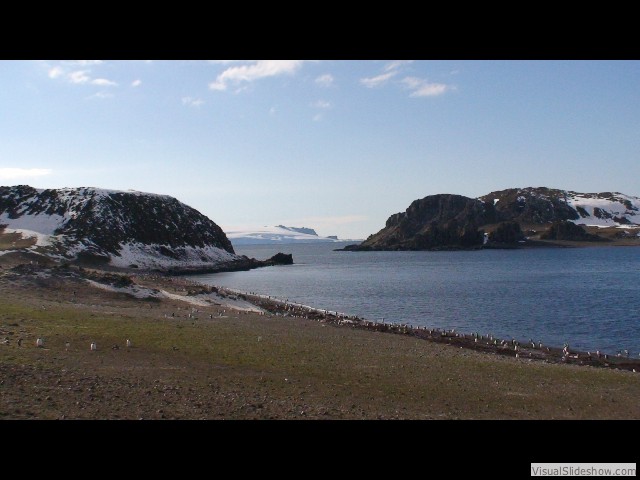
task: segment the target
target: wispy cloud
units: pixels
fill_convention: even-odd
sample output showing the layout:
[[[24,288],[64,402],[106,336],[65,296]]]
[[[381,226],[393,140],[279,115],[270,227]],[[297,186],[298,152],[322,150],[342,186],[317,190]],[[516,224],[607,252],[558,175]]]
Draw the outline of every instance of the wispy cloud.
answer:
[[[359,80],[361,84],[368,88],[372,88],[379,87],[385,84],[399,73],[400,69],[405,65],[412,63],[412,61],[408,60],[397,60],[389,62],[383,68],[384,73],[371,77],[366,77]]]
[[[142,83],[143,82],[139,79],[135,79],[131,84],[131,87],[139,87]]]
[[[99,78],[91,80],[91,84],[99,86],[117,86],[117,83],[113,81],[103,78]]]
[[[77,71],[74,71],[66,75],[68,79],[71,83],[78,84],[88,83],[91,79],[88,75],[88,70],[81,70]]]
[[[57,65],[48,67],[47,76],[52,79],[63,79],[72,84],[81,85],[92,85],[102,87],[114,87],[118,85],[115,81],[102,77],[95,77],[92,74],[92,68],[102,65],[105,62],[98,60],[75,60],[73,61],[62,61]]]
[[[230,67],[226,69],[218,75],[215,81],[209,84],[209,88],[213,90],[223,91],[227,89],[230,84],[238,85],[243,82],[249,83],[259,79],[281,75],[292,75],[302,67],[303,61],[299,60],[260,60],[248,64]]]
[[[334,77],[330,74],[324,74],[319,76],[315,79],[315,83],[320,86],[326,88],[332,86],[334,82]]]
[[[397,74],[397,72],[394,71],[382,74],[373,77],[363,78],[360,81],[365,87],[372,88],[378,87],[383,85],[389,80]]]
[[[199,98],[187,97],[183,97],[182,100],[182,104],[186,106],[195,107],[200,107],[204,102],[203,100]]]
[[[414,97],[437,96],[442,94],[451,89],[451,87],[445,84],[437,83],[425,83],[412,93],[410,96]]]
[[[10,180],[31,178],[40,177],[52,174],[52,169],[30,168],[0,168],[0,180]]]
[[[405,76],[401,81],[395,80],[392,82],[396,85],[400,84],[410,91],[411,89],[410,97],[432,97],[441,95],[451,90],[455,90],[454,86],[443,83],[430,82],[429,80],[413,76]],[[403,71],[405,66],[410,64],[414,61],[408,60],[397,60],[387,63],[383,68],[384,73],[371,77],[361,78],[360,83],[366,87],[371,88],[379,87],[384,85]]]
[[[455,87],[446,84],[430,82],[428,80],[415,77],[407,77],[402,80],[402,82],[408,89],[413,90],[410,96],[413,97],[429,97],[441,95]]]
[[[384,67],[384,71],[395,71],[399,69],[400,67],[413,63],[413,60],[396,60],[389,63]]]

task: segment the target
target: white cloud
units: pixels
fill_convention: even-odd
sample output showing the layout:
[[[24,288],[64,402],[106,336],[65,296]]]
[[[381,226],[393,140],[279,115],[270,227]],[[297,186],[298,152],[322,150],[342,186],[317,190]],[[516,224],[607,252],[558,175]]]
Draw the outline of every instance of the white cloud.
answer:
[[[22,178],[28,178],[39,177],[49,175],[52,173],[52,169],[29,168],[31,169],[19,168],[0,168],[0,180],[12,180]]]
[[[271,107],[269,110],[269,114],[273,116],[274,115],[275,115],[277,111],[275,107]]]
[[[409,89],[414,91],[409,95],[412,97],[425,97],[443,95],[446,91],[453,90],[452,86],[440,83],[433,83],[426,80],[415,77],[406,77],[401,82]]]
[[[131,83],[131,87],[135,87],[134,88],[139,86],[143,83],[142,82],[140,79],[136,79]]]
[[[449,90],[452,88],[445,84],[437,83],[424,83],[409,96],[416,97],[437,96],[442,94]]]
[[[412,60],[396,60],[391,62],[384,67],[384,71],[388,72],[397,70],[402,66],[407,65],[413,62]]]
[[[56,78],[60,77],[64,73],[63,69],[59,66],[54,66],[56,67],[51,68],[48,73],[49,78],[55,79]]]
[[[397,75],[397,71],[392,71],[387,73],[381,74],[375,77],[363,78],[359,81],[366,87],[369,88],[373,88],[378,87],[385,84],[389,80],[396,75]]]
[[[323,100],[316,100],[318,101],[312,103],[310,107],[321,109],[328,109],[332,106],[330,102]]]
[[[321,121],[323,117],[323,115],[322,113],[318,113],[312,117],[312,120],[316,122]]]
[[[362,78],[360,81],[361,84],[368,88],[372,88],[379,87],[383,85],[389,81],[389,80],[397,75],[402,67],[409,64],[413,62],[412,60],[396,60],[390,62],[384,66],[383,70],[385,73],[372,77]]]
[[[114,81],[104,78],[93,78],[91,68],[105,62],[97,60],[76,60],[74,61],[62,61],[57,65],[48,69],[48,76],[52,79],[63,78],[70,83],[79,85],[88,84],[103,87],[110,87],[119,85]],[[76,68],[69,72],[67,70],[68,67]],[[89,67],[87,68],[77,69],[77,67]]]
[[[75,71],[68,74],[67,77],[71,83],[78,84],[82,84],[86,83],[90,81],[90,77],[86,74],[88,74],[88,70],[78,70],[80,71]]]
[[[202,99],[190,97],[183,97],[182,100],[182,104],[186,106],[196,107],[200,107],[204,102]]]
[[[320,86],[323,87],[329,87],[333,84],[334,80],[334,77],[330,74],[324,74],[319,76],[315,79],[315,83]]]
[[[217,76],[216,80],[208,85],[211,90],[225,91],[230,83],[237,84],[241,82],[251,82],[259,79],[286,74],[291,75],[301,68],[303,61],[299,60],[260,60],[250,64],[230,67]]]
[[[91,80],[91,84],[99,86],[117,86],[117,83],[103,78],[99,78]]]

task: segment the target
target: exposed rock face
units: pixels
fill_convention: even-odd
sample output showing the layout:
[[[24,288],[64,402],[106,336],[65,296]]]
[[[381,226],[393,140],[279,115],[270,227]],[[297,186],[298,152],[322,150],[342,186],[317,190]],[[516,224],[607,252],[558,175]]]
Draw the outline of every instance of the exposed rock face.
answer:
[[[13,187],[0,187],[0,225],[38,237],[38,244],[34,249],[41,253],[60,258],[82,262],[127,267],[135,265],[141,268],[171,268],[204,266],[232,263],[240,258],[235,255],[232,245],[220,227],[201,213],[172,197],[138,192],[128,192],[88,188],[38,190],[28,186],[21,185]]]
[[[552,223],[552,224],[546,232],[541,235],[541,239],[552,240],[577,241],[606,241],[597,235],[590,234],[585,231],[583,227],[567,221],[557,221]]]
[[[525,189],[509,189],[501,191],[493,192],[480,198],[486,205],[489,223],[494,223],[506,221],[516,221],[521,224],[541,224],[558,220],[576,220],[580,218],[576,210],[567,203],[569,197],[566,191],[544,188],[529,188]]]
[[[497,191],[476,199],[458,195],[442,194],[429,196],[411,203],[407,210],[390,216],[384,228],[358,245],[347,246],[344,250],[430,250],[435,249],[482,248],[485,239],[484,230],[490,231],[487,246],[506,246],[522,243],[525,239],[521,228],[535,226],[537,231],[544,231],[553,224],[555,233],[551,233],[549,239],[591,241],[600,237],[588,234],[580,227],[578,231],[567,225],[579,224],[605,226],[638,226],[640,222],[640,198],[614,192],[592,193],[588,194],[542,187],[530,188]]]
[[[489,238],[490,242],[500,244],[516,244],[524,239],[524,234],[523,234],[519,223],[515,221],[501,222],[494,231],[490,233]]]
[[[289,265],[293,264],[293,258],[292,254],[277,253],[274,256],[267,260],[267,262],[273,265]]]
[[[419,250],[437,248],[467,248],[483,245],[483,233],[477,228],[485,222],[485,205],[479,200],[458,195],[442,194],[426,197],[412,202],[406,211],[393,215],[387,220],[385,228],[376,234],[371,236],[360,245],[360,249],[379,250]]]

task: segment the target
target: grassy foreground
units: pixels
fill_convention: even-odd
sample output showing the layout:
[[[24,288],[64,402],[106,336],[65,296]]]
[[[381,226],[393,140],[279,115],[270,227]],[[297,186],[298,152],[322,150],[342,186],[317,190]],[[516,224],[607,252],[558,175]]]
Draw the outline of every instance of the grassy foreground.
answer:
[[[0,419],[434,419],[640,419],[640,374],[624,371],[548,363],[488,354],[411,337],[336,326],[315,321],[234,311],[215,304],[200,308],[179,299],[141,299],[96,288],[77,278],[61,276],[46,277],[38,273],[10,274],[0,269],[0,338],[9,340],[0,346]],[[183,280],[140,276],[136,281],[182,295]],[[37,337],[45,338],[45,348],[35,348]],[[88,346],[95,340],[98,349],[92,352]],[[124,346],[128,337],[134,346]]]

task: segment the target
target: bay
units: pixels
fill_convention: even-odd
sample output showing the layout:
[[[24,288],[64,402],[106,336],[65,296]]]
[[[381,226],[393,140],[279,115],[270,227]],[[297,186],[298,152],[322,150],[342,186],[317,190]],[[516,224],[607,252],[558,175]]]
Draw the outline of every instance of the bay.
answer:
[[[491,333],[499,338],[540,341],[547,345],[560,346],[567,341],[571,348],[612,353],[627,349],[637,358],[640,352],[640,249],[632,247],[549,248],[440,252],[337,252],[332,250],[346,245],[339,243],[322,244],[250,245],[236,247],[236,253],[263,260],[280,251],[293,254],[294,265],[269,267],[248,271],[190,276],[199,282],[268,295],[307,305],[374,320],[450,329],[465,332]]]

